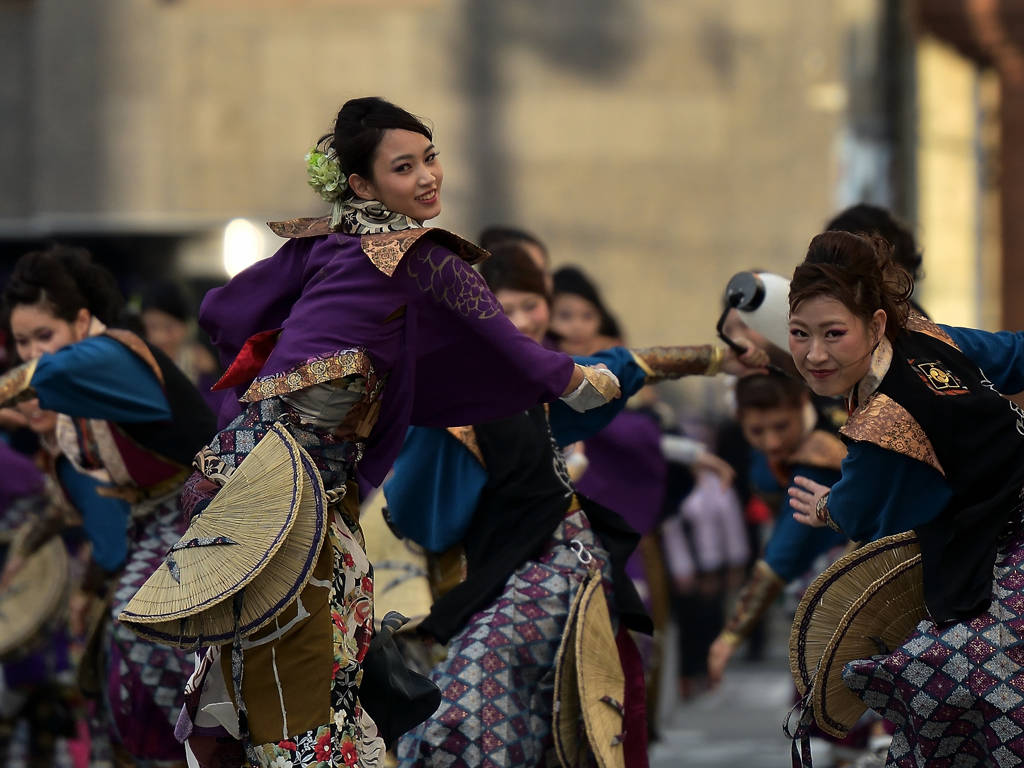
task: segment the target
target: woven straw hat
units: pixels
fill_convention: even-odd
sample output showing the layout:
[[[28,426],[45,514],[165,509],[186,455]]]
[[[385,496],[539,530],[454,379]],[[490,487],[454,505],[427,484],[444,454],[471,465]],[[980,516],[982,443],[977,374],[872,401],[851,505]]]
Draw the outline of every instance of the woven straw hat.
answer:
[[[203,646],[227,642],[238,632],[243,638],[255,633],[291,604],[310,578],[326,532],[325,496],[321,476],[308,455],[284,428],[275,424],[236,470],[208,507],[193,519],[184,536],[126,606],[118,619],[136,634],[154,642],[185,647]],[[244,589],[236,627],[236,596]]]
[[[381,618],[394,611],[410,618],[400,631],[412,632],[430,612],[433,602],[430,585],[427,556],[422,547],[407,539],[398,539],[384,518],[385,496],[379,488],[369,496],[360,511],[359,520],[365,542],[365,552],[374,569],[374,614]],[[380,618],[376,620],[379,630]]]
[[[790,664],[794,682],[801,696],[805,695],[812,685],[819,662],[840,623],[847,612],[873,582],[897,566],[920,552],[914,532],[907,532],[872,542],[839,559],[814,580],[805,593],[794,616],[790,641]]]
[[[823,654],[813,685],[813,704],[816,722],[822,730],[838,738],[844,737],[868,707],[845,685],[841,673],[847,662],[893,651],[900,646],[927,615],[924,600],[920,553],[916,554],[869,585],[844,616]]]
[[[625,678],[620,661],[599,571],[593,570],[581,587],[570,610],[567,626],[556,661],[555,691],[558,698],[555,708],[554,727],[556,750],[564,768],[575,768],[585,761],[588,742],[601,768],[625,768],[623,741]],[[578,725],[581,709],[587,735],[581,738]]]
[[[0,595],[0,660],[5,662],[17,660],[36,650],[45,639],[48,632],[63,617],[71,587],[67,551],[60,537],[54,537],[28,558],[27,562],[14,577],[8,589]]]
[[[840,559],[817,578],[806,592],[795,616],[790,644],[790,658],[794,681],[803,696],[810,690],[815,720],[824,731],[838,738],[843,737],[868,707],[843,684],[842,670],[846,662],[868,657],[896,649],[927,614],[924,601],[919,546],[913,531],[875,541]]]

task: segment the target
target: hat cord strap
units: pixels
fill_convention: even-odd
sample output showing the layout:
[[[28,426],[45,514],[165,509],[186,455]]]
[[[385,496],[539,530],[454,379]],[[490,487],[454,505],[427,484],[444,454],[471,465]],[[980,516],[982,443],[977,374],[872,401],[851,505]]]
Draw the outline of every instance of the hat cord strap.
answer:
[[[238,731],[248,760],[251,766],[258,766],[260,762],[252,742],[248,724],[247,712],[242,693],[243,671],[243,654],[241,630],[241,615],[245,589],[243,588],[233,596],[233,607],[235,626],[235,633],[232,645],[231,659],[232,671],[232,680],[235,693],[236,705],[238,716]]]
[[[814,715],[812,699],[813,691],[814,676],[813,673],[802,698],[789,711],[783,725],[784,734],[792,740],[792,762],[793,768],[813,768],[810,744],[809,730],[814,722]],[[799,708],[800,717],[796,727],[791,733],[790,724],[794,715]],[[797,744],[798,740],[800,744],[799,750]]]

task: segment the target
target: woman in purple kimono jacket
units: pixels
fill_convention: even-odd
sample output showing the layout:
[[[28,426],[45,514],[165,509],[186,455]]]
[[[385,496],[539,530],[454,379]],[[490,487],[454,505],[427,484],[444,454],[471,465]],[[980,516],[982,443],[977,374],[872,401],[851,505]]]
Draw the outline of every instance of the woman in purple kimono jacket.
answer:
[[[271,225],[287,242],[274,257],[252,266],[206,297],[199,320],[218,348],[227,371],[219,386],[236,389],[221,417],[222,432],[199,454],[183,498],[186,514],[200,513],[273,425],[283,425],[312,458],[328,492],[327,572],[316,572],[299,596],[311,615],[232,665],[221,645],[207,649],[189,686],[178,732],[201,765],[236,765],[245,760],[264,766],[376,766],[386,745],[358,697],[362,663],[373,631],[373,581],[357,519],[355,469],[372,484],[380,484],[398,453],[409,424],[442,427],[494,420],[561,397],[577,411],[606,403],[618,394],[618,383],[609,372],[578,366],[566,355],[545,350],[518,332],[472,266],[487,253],[443,230],[424,228],[420,223],[439,214],[442,173],[430,132],[418,119],[380,98],[363,98],[344,104],[333,131],[308,157],[310,184],[335,205],[332,216]]]

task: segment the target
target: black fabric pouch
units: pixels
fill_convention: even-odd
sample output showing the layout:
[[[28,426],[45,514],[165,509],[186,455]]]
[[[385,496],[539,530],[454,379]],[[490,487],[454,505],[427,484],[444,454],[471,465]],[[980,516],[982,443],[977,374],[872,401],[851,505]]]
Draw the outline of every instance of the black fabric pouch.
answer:
[[[441,691],[430,679],[409,669],[403,659],[392,635],[410,620],[393,610],[384,617],[381,629],[372,639],[362,665],[363,675],[359,691],[360,703],[376,724],[380,735],[388,748],[402,735],[434,715],[441,702]]]

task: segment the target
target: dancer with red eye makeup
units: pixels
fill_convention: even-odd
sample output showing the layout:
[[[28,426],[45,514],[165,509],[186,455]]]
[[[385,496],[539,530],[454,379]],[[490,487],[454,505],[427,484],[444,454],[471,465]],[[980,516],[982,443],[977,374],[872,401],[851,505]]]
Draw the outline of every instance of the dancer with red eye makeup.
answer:
[[[829,231],[814,238],[790,285],[790,349],[797,367],[816,394],[845,396],[851,416],[839,432],[848,445],[839,480],[829,487],[800,476],[789,492],[796,520],[812,526],[832,525],[857,542],[876,542],[862,557],[915,540],[886,538],[913,531],[920,554],[919,578],[923,580],[922,622],[906,637],[882,641],[883,630],[908,612],[881,601],[856,608],[881,626],[871,658],[831,658],[817,670],[814,717],[839,735],[846,726],[833,718],[819,689],[833,673],[866,704],[897,726],[887,766],[1017,765],[1024,761],[1024,683],[1016,671],[1024,665],[1024,653],[1017,638],[1024,636],[1019,607],[1024,576],[1024,411],[999,394],[1024,391],[1024,333],[993,333],[934,324],[909,308],[913,279],[892,263],[885,240]],[[845,558],[822,583],[835,577],[837,592],[821,596],[826,603],[856,583]],[[863,585],[864,601],[882,587],[878,581]],[[838,647],[845,630],[839,629],[825,656]]]

